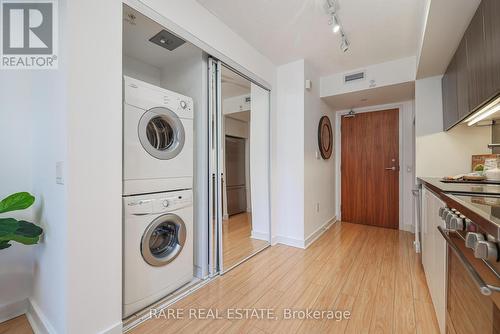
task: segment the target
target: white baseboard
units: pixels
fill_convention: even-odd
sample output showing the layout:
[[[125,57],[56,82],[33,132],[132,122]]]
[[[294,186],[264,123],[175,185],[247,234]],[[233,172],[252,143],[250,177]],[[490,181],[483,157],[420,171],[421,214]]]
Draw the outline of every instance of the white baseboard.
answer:
[[[57,333],[46,317],[43,313],[38,305],[30,298],[28,301],[28,307],[26,315],[31,326],[35,334],[55,334]]]
[[[118,322],[120,323],[117,323],[111,327],[105,330],[100,332],[99,334],[121,334],[123,331],[123,327],[122,322]]]
[[[0,323],[4,322],[19,316],[26,313],[26,312],[28,308],[28,299],[24,299],[16,302],[3,305],[0,306]]]
[[[401,229],[401,230],[406,231],[411,233],[415,233],[414,229],[415,229],[414,225],[412,224],[403,224],[403,225]]]
[[[273,239],[273,245],[278,243],[294,247],[305,249],[305,241],[301,239],[294,238],[276,235]]]
[[[253,230],[251,232],[251,238],[260,240],[269,241],[269,234],[267,233],[257,232]]]
[[[308,236],[305,241],[305,248],[309,247],[312,243],[313,243],[327,230],[334,224],[337,220],[336,216],[333,217],[327,221],[315,231]]]
[[[283,244],[294,247],[305,249],[308,247],[324,233],[333,224],[337,221],[335,216],[330,219],[321,226],[304,240],[300,239],[283,236],[277,235],[272,238],[272,246],[278,243]]]

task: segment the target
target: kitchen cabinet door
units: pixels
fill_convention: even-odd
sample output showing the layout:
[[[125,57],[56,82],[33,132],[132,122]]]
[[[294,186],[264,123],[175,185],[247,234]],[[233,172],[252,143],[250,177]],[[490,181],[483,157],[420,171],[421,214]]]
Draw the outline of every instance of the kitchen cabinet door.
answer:
[[[426,280],[432,300],[441,333],[445,333],[446,296],[446,279],[447,267],[446,242],[437,229],[438,226],[444,224],[439,216],[439,208],[444,207],[445,203],[440,200],[433,192],[424,187],[423,189],[422,212],[422,259]]]
[[[451,61],[442,79],[442,89],[443,111],[443,129],[446,130],[450,129],[457,122],[459,117],[458,113],[457,98],[457,59],[455,55]]]
[[[483,0],[484,6],[484,23],[486,46],[486,57],[488,71],[490,74],[491,82],[489,83],[488,92],[489,96],[493,96],[500,92],[500,0]]]
[[[457,109],[458,117],[457,121],[465,118],[471,111],[469,103],[468,86],[468,64],[467,43],[467,39],[464,37],[459,45],[455,55],[456,61],[457,98]]]
[[[470,109],[474,109],[483,103],[486,99],[490,97],[491,83],[491,73],[488,72],[487,58],[486,53],[486,40],[484,28],[484,8],[485,2],[482,2],[479,6],[466,32],[465,37],[467,41],[468,69],[469,85],[468,85]]]

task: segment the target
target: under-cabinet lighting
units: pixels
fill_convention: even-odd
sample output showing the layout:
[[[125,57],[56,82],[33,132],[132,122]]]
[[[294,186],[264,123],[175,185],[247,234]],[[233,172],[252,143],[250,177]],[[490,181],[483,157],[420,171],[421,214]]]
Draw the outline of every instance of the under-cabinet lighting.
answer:
[[[469,117],[464,120],[464,123],[467,123],[468,126],[471,126],[488,117],[500,111],[500,96],[498,96],[498,97],[478,110]]]

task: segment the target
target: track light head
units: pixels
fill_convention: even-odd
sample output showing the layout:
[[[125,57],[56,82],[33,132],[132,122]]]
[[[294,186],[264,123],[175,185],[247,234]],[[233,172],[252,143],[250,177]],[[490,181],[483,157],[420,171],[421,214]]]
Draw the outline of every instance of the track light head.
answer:
[[[338,33],[340,30],[340,25],[335,15],[332,15],[332,29],[333,33]]]
[[[346,52],[349,50],[349,44],[350,44],[346,37],[344,36],[346,35],[342,35],[342,41],[340,46],[341,50],[345,53]]]

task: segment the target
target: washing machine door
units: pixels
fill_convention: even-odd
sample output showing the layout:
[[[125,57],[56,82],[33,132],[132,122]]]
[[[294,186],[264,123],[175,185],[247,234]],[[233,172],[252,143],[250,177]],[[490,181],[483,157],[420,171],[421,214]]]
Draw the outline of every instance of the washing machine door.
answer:
[[[155,266],[164,266],[171,262],[179,255],[183,248],[186,240],[186,227],[182,219],[178,216],[172,213],[168,213],[157,218],[148,226],[141,240],[141,251],[143,259],[150,265]]]
[[[168,160],[177,156],[182,150],[185,140],[185,131],[182,123],[178,116],[170,109],[162,107],[155,107],[145,112],[140,119],[138,127],[138,133],[140,142],[144,149],[152,156],[161,160]]]

